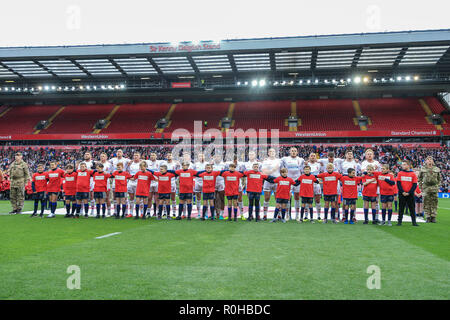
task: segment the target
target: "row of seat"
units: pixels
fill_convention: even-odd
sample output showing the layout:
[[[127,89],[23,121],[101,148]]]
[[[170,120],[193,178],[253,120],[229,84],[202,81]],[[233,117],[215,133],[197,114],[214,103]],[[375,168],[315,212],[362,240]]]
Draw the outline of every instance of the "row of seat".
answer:
[[[298,100],[293,105],[291,101],[255,101],[230,103],[226,102],[202,103],[182,103],[174,105],[167,103],[124,104],[117,108],[113,105],[82,105],[56,106],[20,106],[9,108],[5,106],[0,107],[0,134],[30,134],[34,132],[39,134],[78,133],[93,133],[95,123],[100,119],[110,117],[111,121],[101,133],[120,133],[157,132],[156,121],[165,117],[169,122],[169,126],[163,132],[171,132],[179,128],[194,131],[194,121],[207,121],[208,128],[220,128],[220,120],[228,115],[232,117],[235,129],[278,129],[282,131],[288,131],[285,120],[294,113],[302,120],[297,131],[338,131],[361,130],[354,122],[356,114],[352,99],[336,100],[322,99],[324,100]],[[367,130],[377,130],[436,129],[433,125],[426,121],[426,113],[418,98],[386,98],[382,99],[358,99],[361,114],[368,116],[371,122]],[[446,109],[436,97],[423,97],[432,113],[440,113]],[[34,128],[38,121],[52,119],[50,126],[38,132]],[[449,124],[443,124],[444,128],[448,128]]]

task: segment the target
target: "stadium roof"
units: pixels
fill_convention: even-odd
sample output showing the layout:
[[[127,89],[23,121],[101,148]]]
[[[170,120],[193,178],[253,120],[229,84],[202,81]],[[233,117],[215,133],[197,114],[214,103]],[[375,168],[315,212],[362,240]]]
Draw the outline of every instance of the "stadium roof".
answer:
[[[438,30],[315,36],[231,40],[171,43],[159,43],[50,47],[16,47],[0,48],[0,80],[19,79],[25,82],[38,80],[79,78],[84,79],[129,79],[147,77],[164,79],[187,76],[204,76],[217,75],[238,77],[242,75],[259,73],[286,75],[295,73],[307,75],[333,74],[337,75],[353,73],[359,71],[379,70],[390,73],[400,70],[434,73],[450,73],[450,29]]]

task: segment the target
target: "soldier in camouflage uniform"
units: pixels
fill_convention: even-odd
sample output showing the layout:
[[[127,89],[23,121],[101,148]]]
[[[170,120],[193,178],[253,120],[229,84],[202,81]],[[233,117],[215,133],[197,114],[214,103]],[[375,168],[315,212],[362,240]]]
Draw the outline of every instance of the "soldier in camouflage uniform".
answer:
[[[21,153],[16,153],[15,157],[15,161],[11,164],[9,169],[10,181],[10,199],[12,207],[10,214],[20,214],[22,210],[24,204],[25,194],[25,186],[30,180],[30,176],[29,172],[28,165],[23,161]]]
[[[430,156],[426,158],[425,165],[421,168],[418,179],[419,187],[422,190],[424,202],[424,209],[426,217],[426,222],[430,222],[435,223],[436,219],[438,203],[438,194],[441,181],[441,173],[439,168],[435,166],[433,158]]]

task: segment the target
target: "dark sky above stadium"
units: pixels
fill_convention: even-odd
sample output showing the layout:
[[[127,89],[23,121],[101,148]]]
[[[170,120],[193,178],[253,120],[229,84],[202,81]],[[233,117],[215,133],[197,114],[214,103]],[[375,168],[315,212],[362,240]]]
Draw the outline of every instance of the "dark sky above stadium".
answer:
[[[438,0],[419,1],[387,0],[304,1],[262,0],[255,1],[235,0],[217,1],[211,0],[171,1],[115,0],[47,0],[31,1],[18,0],[3,2],[1,23],[3,32],[0,38],[0,46],[69,45],[156,42],[169,42],[250,38],[371,32],[436,29],[450,28],[450,1]]]

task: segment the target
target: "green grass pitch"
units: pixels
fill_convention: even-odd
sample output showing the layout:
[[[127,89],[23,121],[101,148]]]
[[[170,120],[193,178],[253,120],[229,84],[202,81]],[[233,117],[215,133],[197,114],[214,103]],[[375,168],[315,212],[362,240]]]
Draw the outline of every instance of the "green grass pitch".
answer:
[[[61,215],[54,219],[30,218],[26,215],[9,216],[10,207],[8,202],[0,201],[0,299],[265,299],[450,299],[450,200],[441,199],[437,224],[422,224],[416,229],[409,222],[400,227],[362,225],[326,224],[268,223],[213,221],[185,221],[127,220],[65,219]],[[66,285],[68,276],[67,268],[72,265],[80,266],[81,290],[69,290]],[[372,265],[379,266],[381,274],[381,288],[369,290],[365,284],[370,275],[366,269]],[[101,239],[94,238],[116,232],[120,234]],[[25,210],[31,210],[32,203],[27,201]]]

